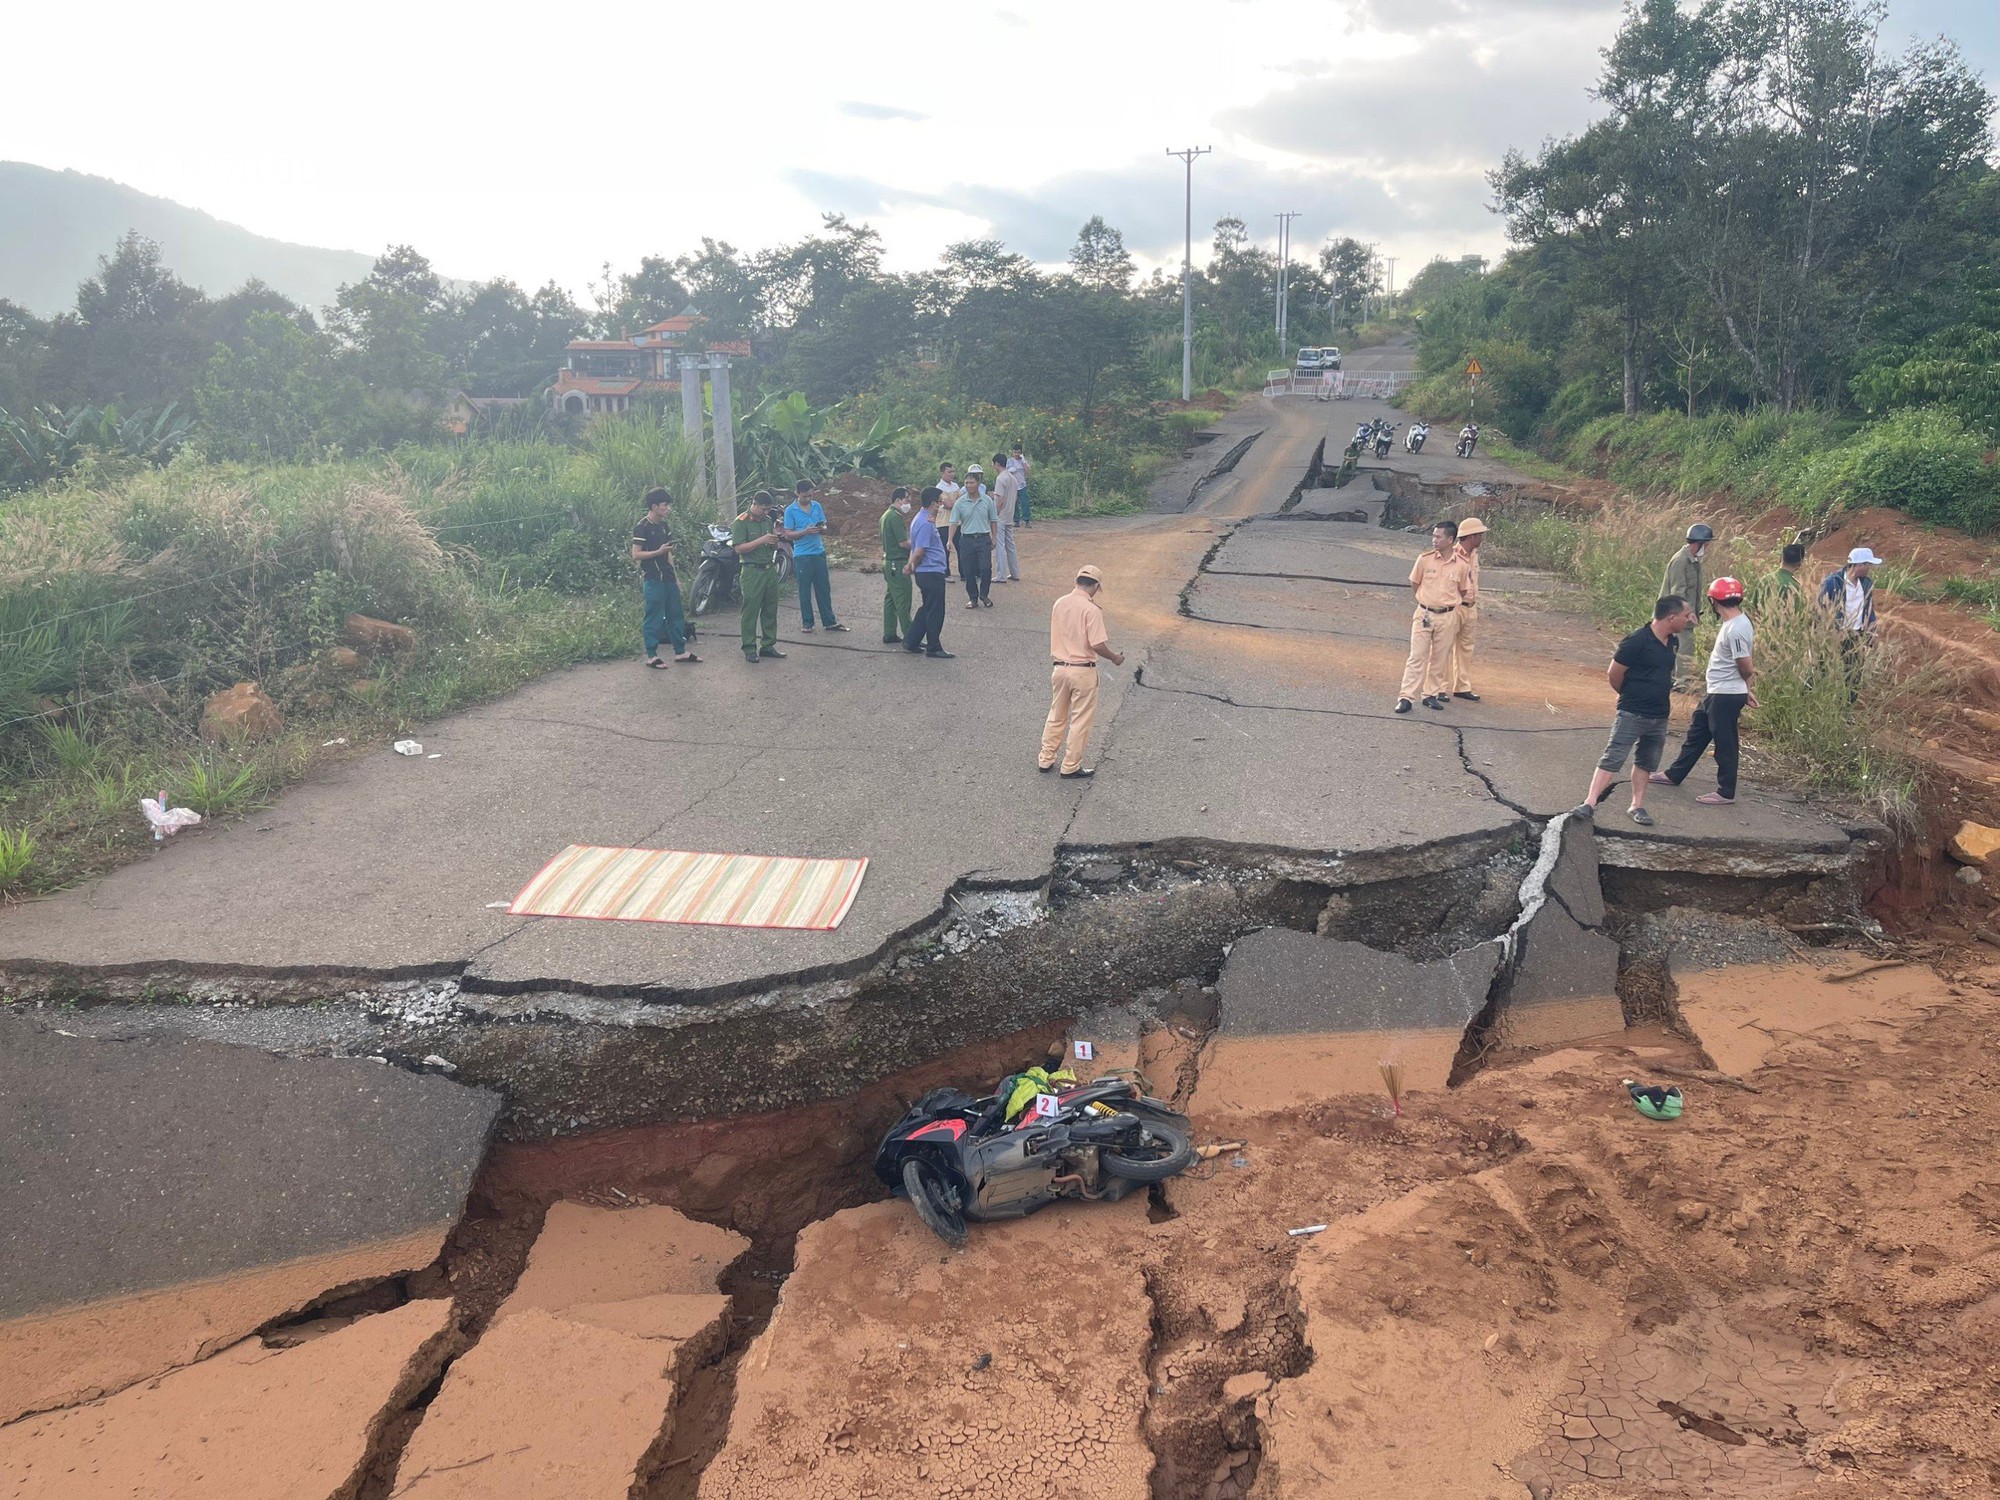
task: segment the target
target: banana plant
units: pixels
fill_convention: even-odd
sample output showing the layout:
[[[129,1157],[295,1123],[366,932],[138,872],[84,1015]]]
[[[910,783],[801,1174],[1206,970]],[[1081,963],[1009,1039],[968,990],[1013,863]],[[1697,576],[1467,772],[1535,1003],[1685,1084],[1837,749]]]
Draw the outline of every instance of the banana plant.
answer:
[[[149,407],[123,414],[114,406],[81,405],[66,413],[55,405],[31,408],[24,418],[0,410],[0,488],[29,488],[62,476],[73,468],[86,450],[120,453],[144,462],[164,465],[187,440],[192,430],[192,420],[170,403],[155,415]]]
[[[885,445],[904,429],[890,424],[886,417],[878,418],[859,443],[842,443],[828,435],[826,428],[840,408],[840,403],[814,410],[802,391],[768,395],[740,421],[737,432],[738,468],[747,483],[757,488],[784,489],[802,477],[817,482],[839,472],[883,473]]]

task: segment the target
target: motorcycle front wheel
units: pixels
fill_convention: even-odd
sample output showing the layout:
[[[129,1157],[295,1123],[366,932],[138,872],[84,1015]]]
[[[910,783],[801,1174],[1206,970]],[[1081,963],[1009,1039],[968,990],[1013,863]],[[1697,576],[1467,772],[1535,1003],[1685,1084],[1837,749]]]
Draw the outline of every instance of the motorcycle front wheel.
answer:
[[[956,1191],[946,1184],[931,1164],[916,1156],[910,1156],[903,1162],[901,1176],[905,1194],[926,1226],[952,1247],[962,1249],[967,1244],[967,1230]]]
[[[1189,1137],[1177,1128],[1157,1120],[1148,1119],[1143,1122],[1143,1143],[1128,1152],[1105,1146],[1099,1148],[1099,1161],[1106,1174],[1130,1181],[1150,1183],[1164,1181],[1184,1171],[1195,1159],[1194,1147]]]

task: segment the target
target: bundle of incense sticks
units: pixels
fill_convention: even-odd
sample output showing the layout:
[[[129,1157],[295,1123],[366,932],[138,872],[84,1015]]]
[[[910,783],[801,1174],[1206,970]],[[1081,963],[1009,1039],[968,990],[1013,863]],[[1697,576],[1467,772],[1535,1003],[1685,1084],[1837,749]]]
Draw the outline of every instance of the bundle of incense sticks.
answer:
[[[1399,1062],[1382,1061],[1379,1066],[1382,1078],[1393,1105],[1395,1116],[1399,1118],[1401,1114],[1401,1100],[1403,1088],[1403,1065]]]

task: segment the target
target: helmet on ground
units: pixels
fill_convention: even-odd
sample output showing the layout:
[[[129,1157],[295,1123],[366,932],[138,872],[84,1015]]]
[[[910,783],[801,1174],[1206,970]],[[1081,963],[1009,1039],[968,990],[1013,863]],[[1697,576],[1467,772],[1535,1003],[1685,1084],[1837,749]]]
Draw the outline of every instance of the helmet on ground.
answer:
[[[1694,523],[1686,532],[1686,541],[1691,542],[1705,543],[1713,540],[1714,534],[1711,528],[1705,523]]]
[[[1709,586],[1707,592],[1710,600],[1717,603],[1733,602],[1740,603],[1745,593],[1745,587],[1741,581],[1732,577],[1721,577],[1714,580]]]

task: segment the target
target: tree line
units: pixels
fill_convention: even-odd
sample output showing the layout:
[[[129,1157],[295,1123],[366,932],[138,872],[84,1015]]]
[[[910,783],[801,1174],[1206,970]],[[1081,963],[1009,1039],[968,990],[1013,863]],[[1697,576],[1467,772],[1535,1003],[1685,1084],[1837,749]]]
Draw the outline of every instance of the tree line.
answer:
[[[1118,230],[1096,215],[1081,227],[1064,267],[1048,271],[991,238],[953,244],[934,267],[913,274],[887,271],[878,231],[829,213],[816,231],[794,242],[750,253],[713,238],[680,257],[648,256],[626,274],[605,267],[587,309],[553,282],[530,294],[508,279],[455,286],[410,246],[391,247],[326,309],[305,309],[257,280],[215,299],[179,279],[151,240],[128,233],[80,287],[74,309],[47,321],[0,300],[0,404],[16,442],[0,430],[0,483],[45,479],[65,423],[72,444],[142,417],[179,412],[175,428],[218,459],[287,459],[319,452],[355,452],[438,438],[437,399],[452,387],[476,396],[532,396],[549,384],[573,338],[622,338],[693,308],[710,339],[750,338],[758,357],[746,378],[773,389],[799,389],[821,407],[875,388],[892,371],[920,360],[955,398],[1066,413],[1088,424],[1120,418],[1167,394],[1180,364],[1181,278],[1158,270],[1142,280]],[[1195,278],[1197,371],[1216,384],[1280,357],[1272,325],[1277,263],[1240,218],[1222,218]],[[1369,247],[1341,238],[1290,271],[1291,329],[1305,342],[1330,338],[1380,292],[1379,265]],[[30,416],[50,440],[27,462]],[[521,423],[554,423],[538,405]]]
[[[1932,403],[1991,442],[2000,425],[2000,190],[1991,159],[1993,97],[1948,40],[1922,41],[1893,56],[1884,48],[1882,0],[1639,0],[1629,5],[1594,92],[1606,114],[1586,131],[1507,156],[1489,178],[1513,248],[1491,276],[1464,278],[1424,299],[1420,362],[1434,376],[1461,369],[1468,354],[1479,356],[1510,432],[1524,438],[1607,414],[1825,411],[1863,416]]]

